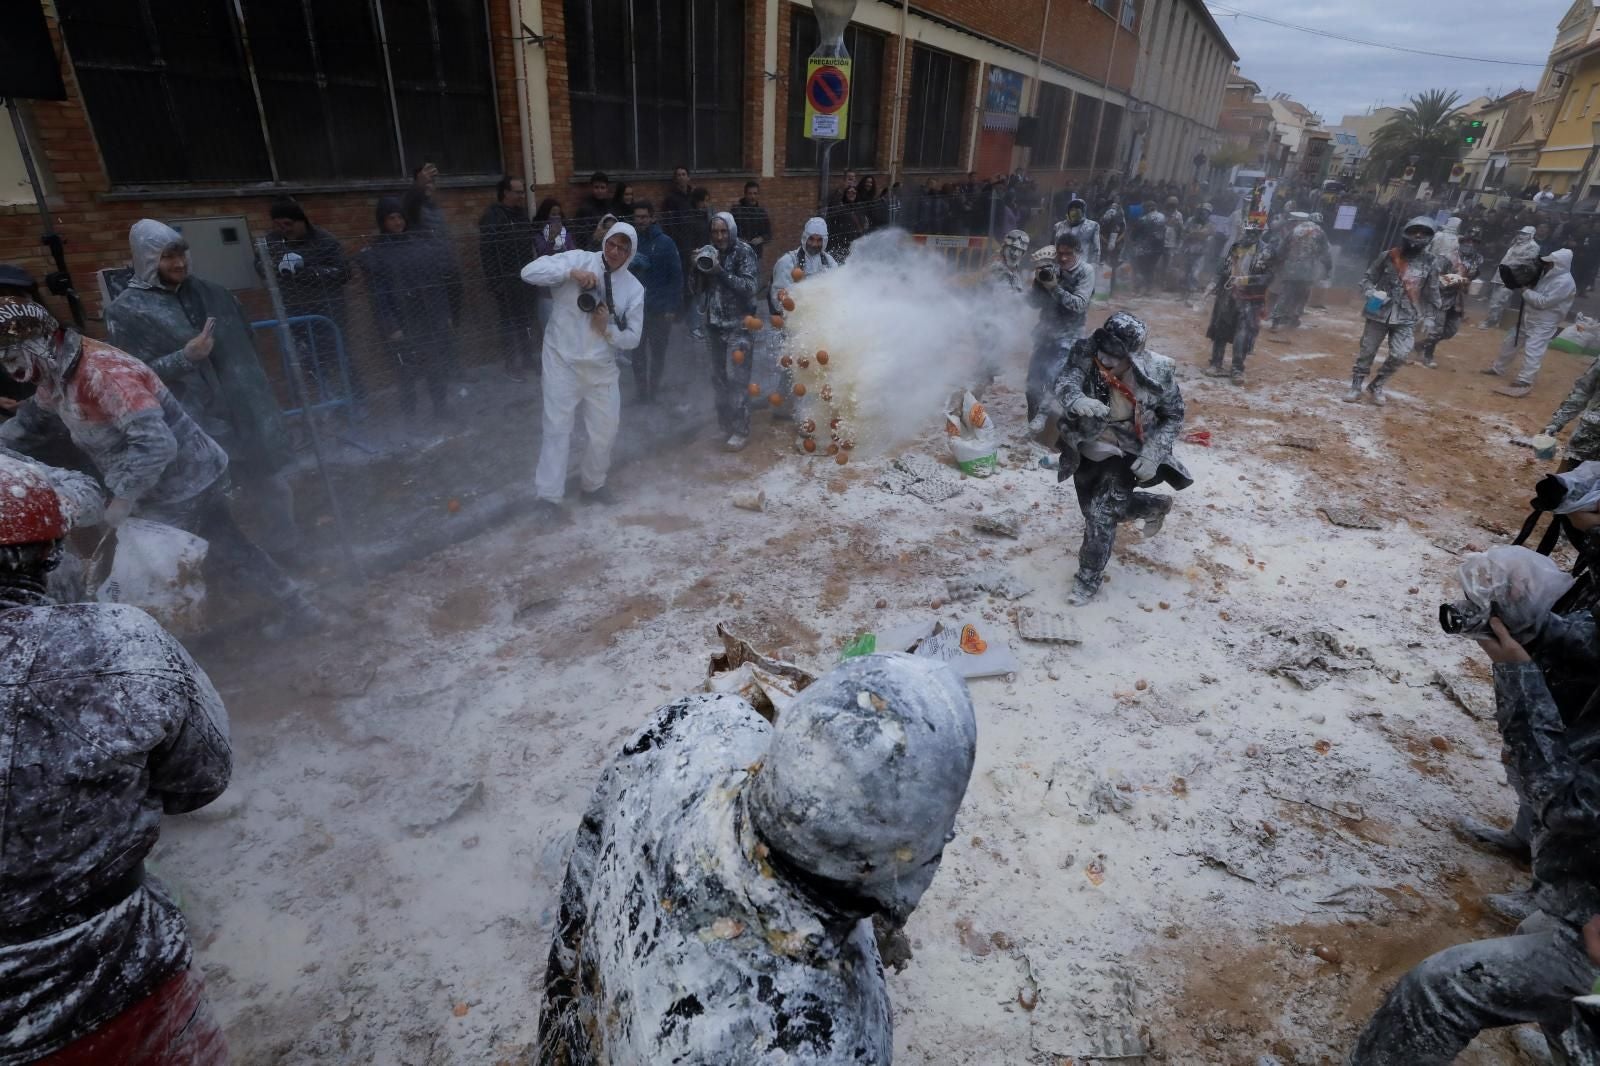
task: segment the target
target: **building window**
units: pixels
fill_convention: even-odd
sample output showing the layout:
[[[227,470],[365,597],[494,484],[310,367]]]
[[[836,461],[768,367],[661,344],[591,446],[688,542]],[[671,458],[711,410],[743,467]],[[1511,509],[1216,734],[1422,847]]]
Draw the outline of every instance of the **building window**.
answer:
[[[1073,111],[1069,132],[1066,165],[1070,168],[1090,167],[1100,101],[1080,94]]]
[[[1589,114],[1595,98],[1597,90],[1600,90],[1600,83],[1592,83],[1589,88],[1580,117],[1585,116]]]
[[[967,105],[971,63],[956,56],[914,45],[912,79],[906,140],[905,165],[909,167],[949,170],[958,168],[961,160],[964,111]]]
[[[680,164],[698,171],[737,170],[743,166],[744,22],[742,0],[565,0],[569,86],[575,165],[578,170],[669,171]]]
[[[199,0],[177,6],[152,0],[57,0],[61,28],[112,183],[303,182],[401,178],[425,158],[449,173],[493,174],[501,168],[498,120],[486,10],[482,0],[318,0],[317,4],[262,0]]]
[[[1136,4],[1135,0],[1122,0],[1121,15],[1121,24],[1130,31],[1134,30],[1137,16]]]
[[[1061,86],[1049,83],[1042,83],[1037,107],[1038,129],[1038,139],[1034,157],[1036,161],[1035,166],[1046,169],[1054,169],[1060,166],[1067,135],[1069,113],[1071,109],[1072,93]]]
[[[1102,11],[1115,17],[1114,12],[1114,6],[1117,0],[1092,0],[1095,6]]]
[[[845,46],[852,59],[848,137],[833,149],[830,166],[864,171],[877,168],[885,39],[883,35],[851,25],[844,33]],[[805,86],[808,59],[818,45],[818,26],[811,12],[796,9],[791,18],[791,45],[786,120],[787,170],[814,169],[818,167],[818,143],[804,137]]]
[[[1115,167],[1117,163],[1117,147],[1119,139],[1123,108],[1115,104],[1105,103],[1105,116],[1102,121],[1097,151],[1092,165],[1096,167]]]

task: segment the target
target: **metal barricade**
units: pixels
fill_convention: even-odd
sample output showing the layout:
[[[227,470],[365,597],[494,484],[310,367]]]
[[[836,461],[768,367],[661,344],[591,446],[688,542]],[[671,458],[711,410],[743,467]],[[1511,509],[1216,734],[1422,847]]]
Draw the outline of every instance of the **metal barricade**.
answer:
[[[981,272],[989,259],[989,240],[983,236],[924,234],[912,234],[912,241],[941,255],[955,273],[976,275]]]
[[[307,406],[312,413],[342,409],[352,423],[355,417],[355,397],[348,357],[340,328],[331,318],[321,315],[295,315],[284,320],[294,343],[301,346],[301,358],[296,361],[288,351],[279,351],[285,378],[291,381],[298,364],[308,378],[312,391],[305,394],[303,405],[284,408],[282,412],[287,418],[304,414]],[[251,322],[252,331],[264,332],[277,330],[280,324],[278,318]],[[318,341],[319,334],[331,335],[332,366],[328,366],[327,348]],[[290,396],[299,398],[301,392],[291,387]],[[330,374],[336,375],[337,380],[329,382]]]

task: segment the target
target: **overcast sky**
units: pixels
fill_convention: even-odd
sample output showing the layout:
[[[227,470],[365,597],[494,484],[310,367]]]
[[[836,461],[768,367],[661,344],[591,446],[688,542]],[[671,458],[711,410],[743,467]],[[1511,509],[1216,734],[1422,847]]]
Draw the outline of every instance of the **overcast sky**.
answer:
[[[1464,100],[1511,91],[1519,86],[1535,89],[1559,22],[1573,0],[1452,0],[1448,3],[1397,0],[1216,0],[1211,11],[1240,58],[1241,72],[1259,84],[1266,96],[1285,91],[1321,116],[1331,127],[1345,114],[1360,114],[1377,105],[1403,106],[1408,96],[1433,88],[1458,90]],[[1280,20],[1360,38],[1441,52],[1528,62],[1536,66],[1511,66],[1416,55],[1335,40],[1227,14],[1221,8],[1267,15]]]

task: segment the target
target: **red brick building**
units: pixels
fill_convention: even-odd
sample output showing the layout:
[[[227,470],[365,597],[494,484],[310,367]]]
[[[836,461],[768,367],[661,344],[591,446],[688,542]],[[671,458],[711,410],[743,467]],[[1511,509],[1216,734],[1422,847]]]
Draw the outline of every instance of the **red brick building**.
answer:
[[[320,0],[310,5],[214,0],[173,5],[151,0],[41,0],[68,89],[67,101],[21,104],[70,264],[96,316],[92,270],[125,262],[127,228],[137,218],[245,217],[249,237],[265,230],[270,200],[287,193],[299,199],[312,219],[355,244],[372,229],[376,196],[405,187],[415,164],[431,159],[443,173],[441,200],[461,232],[470,232],[502,172],[530,176],[530,201],[554,195],[571,211],[586,193],[588,173],[598,168],[658,199],[675,164],[686,163],[719,206],[733,202],[748,179],[760,180],[779,245],[793,239],[818,196],[815,148],[800,135],[804,62],[817,37],[810,5],[789,0]],[[1035,0],[1003,5],[973,0],[924,0],[916,5],[860,0],[846,40],[854,60],[849,139],[834,150],[832,166],[916,187],[1025,167],[1047,191],[1115,168],[1126,143],[1123,118],[1142,30],[1138,0]],[[45,273],[33,196],[17,180],[16,148],[0,139],[0,257]]]

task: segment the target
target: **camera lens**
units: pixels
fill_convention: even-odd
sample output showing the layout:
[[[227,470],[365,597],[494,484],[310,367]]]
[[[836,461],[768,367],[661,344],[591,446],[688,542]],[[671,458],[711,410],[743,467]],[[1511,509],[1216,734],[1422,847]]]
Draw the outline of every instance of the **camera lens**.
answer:
[[[1453,635],[1460,634],[1464,627],[1464,620],[1458,609],[1453,604],[1445,603],[1439,605],[1439,618],[1441,629],[1445,632]]]
[[[594,294],[587,291],[578,293],[577,304],[580,310],[585,313],[591,312],[598,306],[598,301]]]

